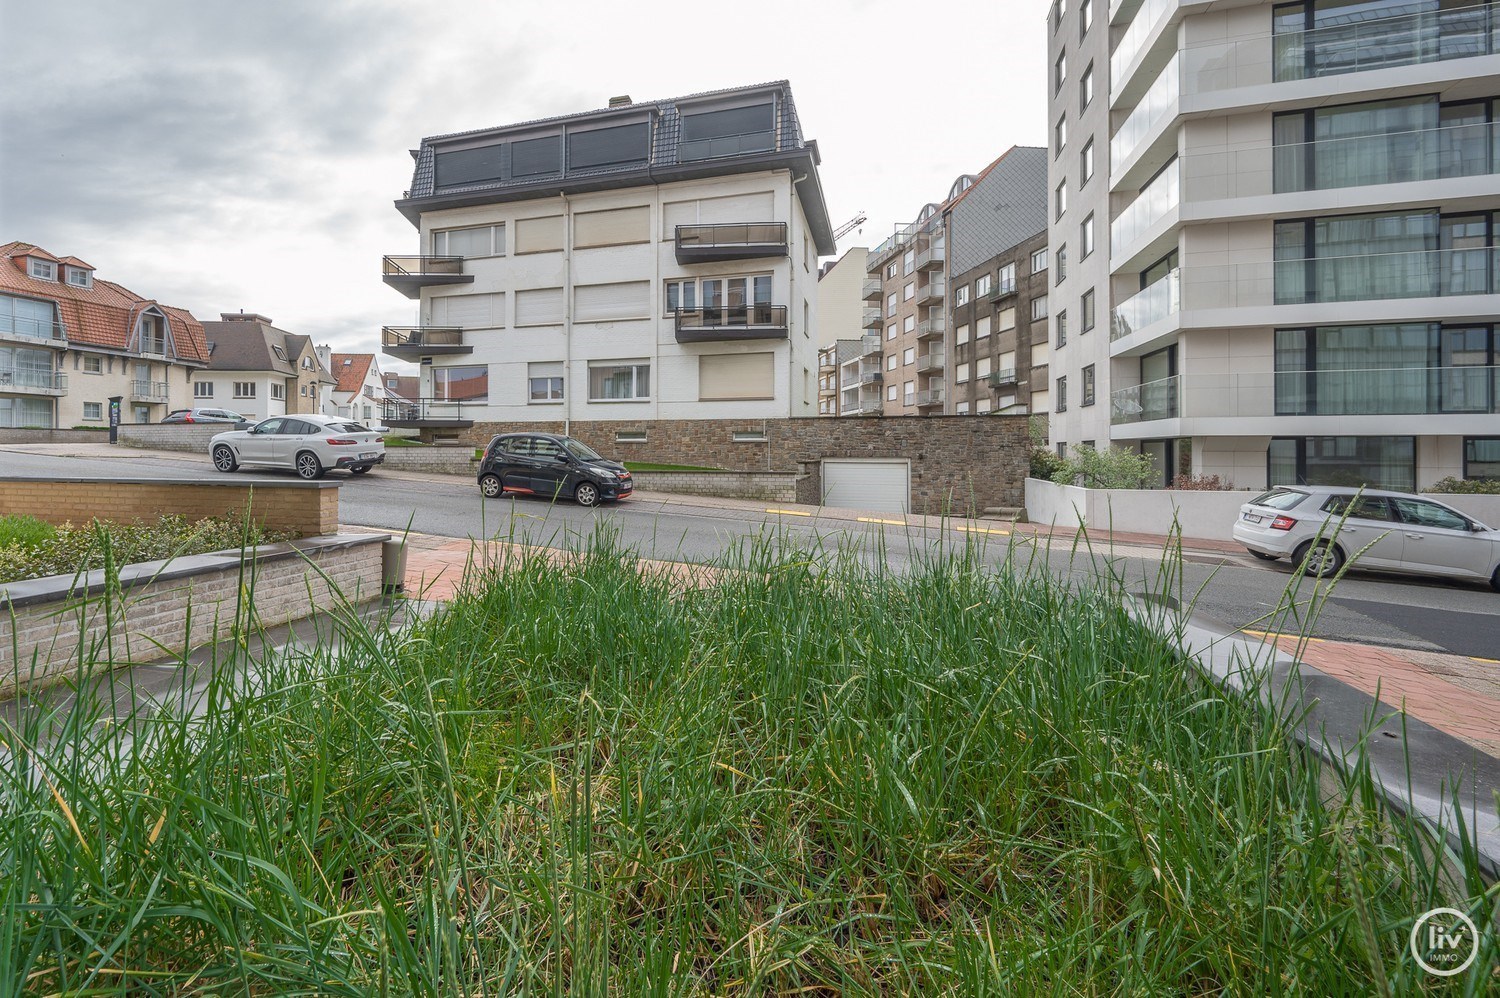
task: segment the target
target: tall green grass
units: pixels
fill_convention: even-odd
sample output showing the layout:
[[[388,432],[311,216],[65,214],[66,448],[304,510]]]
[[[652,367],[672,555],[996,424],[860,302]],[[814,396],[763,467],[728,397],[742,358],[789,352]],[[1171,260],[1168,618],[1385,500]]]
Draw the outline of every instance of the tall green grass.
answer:
[[[1117,584],[1072,589],[1031,563],[986,570],[974,545],[944,552],[899,576],[874,567],[850,546],[808,555],[766,537],[692,577],[643,567],[603,532],[568,559],[523,553],[503,566],[473,564],[468,590],[436,617],[393,631],[345,616],[339,647],[271,655],[248,670],[218,669],[201,700],[103,725],[101,706],[82,699],[68,715],[35,710],[2,735],[9,753],[0,769],[0,988],[50,993],[457,994],[913,994],[1402,993],[1432,985],[1405,954],[1406,932],[1422,910],[1452,903],[1486,926],[1484,952],[1459,987],[1482,993],[1496,954],[1491,908],[1471,852],[1449,850],[1440,834],[1383,811],[1364,767],[1333,775],[1297,750],[1272,711],[1198,681],[1167,643],[1128,616]]]

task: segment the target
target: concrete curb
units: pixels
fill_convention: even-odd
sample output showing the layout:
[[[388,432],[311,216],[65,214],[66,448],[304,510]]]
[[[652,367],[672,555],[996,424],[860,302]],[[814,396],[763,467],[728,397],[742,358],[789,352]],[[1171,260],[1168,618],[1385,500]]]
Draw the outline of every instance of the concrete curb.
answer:
[[[1203,675],[1216,684],[1239,691],[1256,690],[1263,704],[1290,722],[1292,738],[1344,773],[1363,760],[1388,804],[1397,813],[1414,815],[1432,830],[1441,832],[1456,852],[1460,844],[1459,824],[1477,852],[1481,874],[1491,883],[1500,878],[1500,819],[1496,803],[1500,788],[1500,761],[1452,736],[1300,661],[1271,644],[1245,636],[1219,621],[1138,596],[1130,604],[1131,615],[1177,645]]]

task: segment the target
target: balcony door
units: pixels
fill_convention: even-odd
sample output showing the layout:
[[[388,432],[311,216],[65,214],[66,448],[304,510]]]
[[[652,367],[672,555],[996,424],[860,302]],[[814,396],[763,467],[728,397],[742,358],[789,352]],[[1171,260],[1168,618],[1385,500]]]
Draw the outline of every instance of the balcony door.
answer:
[[[700,281],[705,325],[724,326],[766,325],[771,323],[770,311],[772,275],[758,275],[751,277],[712,278]]]
[[[1490,326],[1445,327],[1441,330],[1440,347],[1440,368],[1436,373],[1438,380],[1438,411],[1445,413],[1488,413],[1496,411],[1495,382]]]
[[[1444,215],[1441,220],[1441,259],[1442,291],[1443,295],[1488,294],[1493,285],[1492,276],[1491,217],[1487,212],[1465,215]]]

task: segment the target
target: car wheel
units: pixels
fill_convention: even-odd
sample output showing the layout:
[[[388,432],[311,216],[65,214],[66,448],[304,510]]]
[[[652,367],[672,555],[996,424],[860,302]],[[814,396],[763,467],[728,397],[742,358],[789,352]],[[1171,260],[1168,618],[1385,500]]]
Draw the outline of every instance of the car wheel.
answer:
[[[1497,568],[1490,581],[1491,588],[1500,593],[1500,568]]]
[[[351,473],[357,475],[365,474],[371,470],[371,466],[356,466],[350,468]]]
[[[219,472],[230,473],[236,471],[238,466],[237,460],[231,447],[221,444],[214,448],[212,454],[212,460],[215,467]]]
[[[501,481],[499,477],[493,474],[486,474],[480,478],[479,483],[482,495],[486,498],[494,498],[500,496],[503,490]]]
[[[1294,562],[1305,565],[1308,574],[1318,578],[1325,578],[1336,574],[1343,564],[1344,556],[1338,547],[1323,540],[1314,545],[1310,542],[1299,547],[1294,555]]]
[[[306,480],[314,480],[323,477],[324,470],[316,454],[310,451],[303,451],[298,453],[295,459],[295,469],[300,478]]]
[[[575,500],[581,507],[595,507],[600,501],[599,489],[590,482],[583,482],[575,487]]]
[[[1253,550],[1249,550],[1249,553],[1258,559],[1270,562],[1277,561],[1279,556],[1269,554]]]

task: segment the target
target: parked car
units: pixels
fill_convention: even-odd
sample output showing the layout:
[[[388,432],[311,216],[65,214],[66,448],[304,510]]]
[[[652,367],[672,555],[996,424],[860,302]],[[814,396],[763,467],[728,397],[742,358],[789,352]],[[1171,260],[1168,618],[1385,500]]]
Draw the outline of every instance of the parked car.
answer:
[[[245,430],[233,430],[217,434],[210,441],[210,455],[216,469],[222,472],[232,472],[242,465],[292,469],[303,479],[313,480],[321,477],[330,468],[345,469],[356,475],[365,473],[385,460],[384,427],[371,428],[345,418],[313,414],[268,417]]]
[[[602,501],[622,499],[633,493],[633,477],[623,464],[605,459],[579,440],[563,435],[539,433],[512,433],[495,436],[488,444],[478,472],[478,481],[482,495],[490,499],[505,493],[571,498],[581,506],[590,507]]]
[[[1487,581],[1500,592],[1500,532],[1441,502],[1401,492],[1315,486],[1275,487],[1242,506],[1231,534],[1256,557],[1268,560],[1289,556],[1296,565],[1306,561],[1308,573],[1320,577],[1334,575],[1347,561],[1362,569]]]
[[[242,428],[250,426],[252,421],[241,414],[231,410],[214,408],[175,409],[160,421],[163,424],[217,424],[222,423],[233,424]]]

